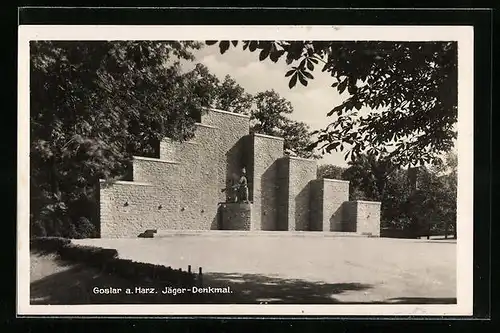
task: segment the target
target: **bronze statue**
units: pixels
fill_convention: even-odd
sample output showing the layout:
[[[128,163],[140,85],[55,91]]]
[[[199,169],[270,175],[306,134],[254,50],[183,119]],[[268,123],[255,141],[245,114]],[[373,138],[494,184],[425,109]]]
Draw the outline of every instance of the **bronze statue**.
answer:
[[[246,169],[242,167],[241,174],[237,183],[228,188],[222,189],[222,193],[223,192],[229,189],[233,191],[234,195],[234,202],[245,203],[249,203],[248,196],[249,198],[248,187],[248,181],[246,175]],[[238,175],[234,174],[233,173],[234,179],[236,182],[237,176]]]
[[[238,202],[249,203],[248,196],[249,198],[248,185],[248,181],[246,175],[246,169],[242,168],[241,172],[241,176],[238,183],[239,187],[238,190],[239,188]]]

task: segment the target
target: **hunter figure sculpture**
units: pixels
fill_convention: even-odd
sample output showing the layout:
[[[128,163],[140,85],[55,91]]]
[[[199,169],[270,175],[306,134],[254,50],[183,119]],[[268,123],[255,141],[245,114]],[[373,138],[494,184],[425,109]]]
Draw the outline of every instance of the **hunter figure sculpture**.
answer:
[[[234,185],[230,187],[234,194],[234,202],[241,203],[249,203],[249,199],[248,182],[246,175],[246,170],[247,169],[243,168],[241,170],[241,174],[238,181]],[[222,189],[222,192],[226,191],[228,189]]]

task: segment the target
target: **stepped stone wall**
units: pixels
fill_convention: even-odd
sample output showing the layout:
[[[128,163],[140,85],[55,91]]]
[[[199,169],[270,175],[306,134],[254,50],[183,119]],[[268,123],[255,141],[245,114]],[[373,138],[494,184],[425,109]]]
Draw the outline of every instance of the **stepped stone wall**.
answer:
[[[326,231],[348,231],[353,229],[357,232],[379,234],[380,204],[364,202],[348,203],[349,182],[323,179],[316,180],[316,161],[288,156],[284,156],[284,139],[249,132],[249,116],[211,109],[201,116],[201,122],[196,125],[194,138],[185,142],[176,142],[167,138],[161,141],[159,147],[159,158],[133,157],[133,181],[101,182],[99,188],[101,237],[136,237],[147,229],[168,230],[213,230],[226,228],[239,230]],[[234,184],[234,175],[240,173],[242,167],[246,168],[249,187],[250,204],[227,204],[231,197],[231,191],[220,191]]]

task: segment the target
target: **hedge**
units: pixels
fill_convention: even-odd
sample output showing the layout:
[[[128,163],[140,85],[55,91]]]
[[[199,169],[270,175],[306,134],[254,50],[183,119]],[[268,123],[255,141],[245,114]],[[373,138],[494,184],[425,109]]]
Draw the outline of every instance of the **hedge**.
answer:
[[[118,252],[114,249],[108,249],[97,247],[72,244],[70,239],[54,237],[39,237],[31,240],[30,244],[32,249],[41,250],[57,253],[61,259],[76,262],[81,262],[128,279],[133,281],[142,282],[145,280],[160,282],[179,287],[189,287],[197,284],[196,274],[190,272],[183,271],[180,269],[176,270],[170,267],[148,263],[135,262],[131,260],[118,258]]]
[[[37,237],[39,238],[34,238],[30,240],[30,248],[34,250],[38,250],[50,252],[56,252],[63,247],[69,245],[72,241],[69,239],[57,237]]]

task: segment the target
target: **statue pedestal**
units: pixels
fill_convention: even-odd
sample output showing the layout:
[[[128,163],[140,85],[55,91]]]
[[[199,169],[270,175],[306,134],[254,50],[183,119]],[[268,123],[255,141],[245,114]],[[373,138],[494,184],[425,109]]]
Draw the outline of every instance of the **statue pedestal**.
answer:
[[[252,224],[251,226],[252,216],[252,203],[223,203],[220,208],[221,220],[221,230],[252,230]]]

